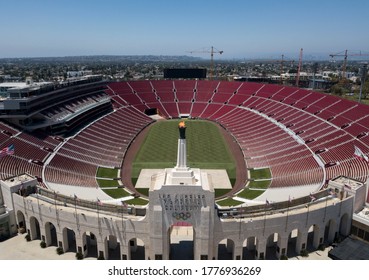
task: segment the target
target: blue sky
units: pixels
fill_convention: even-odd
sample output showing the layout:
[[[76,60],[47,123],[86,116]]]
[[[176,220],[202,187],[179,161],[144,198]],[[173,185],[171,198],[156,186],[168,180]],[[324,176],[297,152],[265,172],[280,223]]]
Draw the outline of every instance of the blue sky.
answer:
[[[298,56],[300,48],[304,48],[304,54],[323,54],[336,53],[346,49],[353,50],[369,51],[369,38],[367,34],[369,27],[369,1],[365,0],[340,1],[314,0],[281,0],[277,1],[217,0],[103,0],[65,0],[61,1],[45,0],[0,0],[0,57],[68,56],[73,55],[142,55],[146,54],[161,55],[191,55],[188,51],[207,49],[211,46],[224,51],[220,58],[236,58],[267,57],[278,54],[293,57]],[[206,58],[210,54],[202,53],[192,54]]]

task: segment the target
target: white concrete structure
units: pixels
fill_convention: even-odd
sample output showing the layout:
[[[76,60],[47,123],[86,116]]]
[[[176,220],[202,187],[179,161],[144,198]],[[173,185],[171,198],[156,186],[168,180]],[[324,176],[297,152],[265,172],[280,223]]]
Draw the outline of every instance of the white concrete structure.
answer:
[[[216,211],[214,201],[214,196],[210,185],[207,190],[200,186],[178,186],[164,185],[160,188],[150,190],[150,204],[144,208],[130,206],[126,209],[122,206],[104,204],[99,206],[96,202],[79,200],[40,189],[38,194],[34,193],[36,189],[30,186],[33,181],[20,181],[15,177],[1,182],[5,205],[12,211],[16,225],[26,229],[32,240],[37,239],[44,240],[47,246],[60,246],[66,251],[80,252],[84,256],[103,257],[107,259],[173,259],[171,233],[174,227],[184,222],[193,227],[193,259],[221,259],[226,257],[232,259],[278,258],[282,255],[298,253],[305,248],[317,248],[320,244],[332,242],[339,235],[347,236],[350,232],[351,221],[356,198],[345,190],[341,200],[341,195],[327,195],[326,191],[314,194],[318,198],[312,202],[307,196],[304,203],[279,205],[252,206],[239,209]],[[206,177],[202,177],[200,181],[206,185]],[[30,187],[20,191],[22,184]],[[13,184],[7,184],[12,180]]]

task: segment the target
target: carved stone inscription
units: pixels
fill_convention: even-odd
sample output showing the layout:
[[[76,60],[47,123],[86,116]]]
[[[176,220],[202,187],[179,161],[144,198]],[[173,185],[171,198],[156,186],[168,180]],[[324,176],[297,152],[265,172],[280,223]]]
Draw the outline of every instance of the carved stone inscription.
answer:
[[[206,202],[205,195],[197,194],[177,194],[173,195],[169,194],[160,194],[159,197],[161,204],[166,211],[189,211],[198,210],[202,207],[206,207]]]

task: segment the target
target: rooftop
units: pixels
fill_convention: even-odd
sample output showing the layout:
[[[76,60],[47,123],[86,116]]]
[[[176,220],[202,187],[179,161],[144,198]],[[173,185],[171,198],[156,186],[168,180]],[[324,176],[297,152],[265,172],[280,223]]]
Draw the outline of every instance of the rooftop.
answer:
[[[11,187],[19,185],[23,183],[32,181],[37,180],[36,178],[26,173],[24,173],[17,176],[10,177],[3,180],[2,180],[7,186]]]

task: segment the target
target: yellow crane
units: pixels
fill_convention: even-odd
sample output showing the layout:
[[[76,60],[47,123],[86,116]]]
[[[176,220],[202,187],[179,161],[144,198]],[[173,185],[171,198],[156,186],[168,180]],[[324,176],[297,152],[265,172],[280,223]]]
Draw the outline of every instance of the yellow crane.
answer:
[[[211,57],[210,66],[210,70],[209,77],[211,81],[213,79],[214,65],[214,54],[217,53],[221,54],[224,52],[219,50],[218,50],[212,46],[211,47],[210,49],[206,49],[194,51],[190,51],[190,53],[210,53]]]

